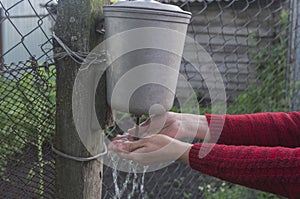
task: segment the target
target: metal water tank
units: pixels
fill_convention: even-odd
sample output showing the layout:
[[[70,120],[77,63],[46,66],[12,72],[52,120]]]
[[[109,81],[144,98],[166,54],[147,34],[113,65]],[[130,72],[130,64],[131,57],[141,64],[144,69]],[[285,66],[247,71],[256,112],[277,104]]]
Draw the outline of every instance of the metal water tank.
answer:
[[[139,115],[152,113],[159,114],[164,112],[170,110],[173,104],[177,82],[182,56],[187,28],[192,14],[183,10],[177,6],[160,3],[153,0],[137,0],[135,1],[120,1],[108,6],[104,6],[105,27],[107,54],[110,65],[107,71],[107,100],[112,109]]]

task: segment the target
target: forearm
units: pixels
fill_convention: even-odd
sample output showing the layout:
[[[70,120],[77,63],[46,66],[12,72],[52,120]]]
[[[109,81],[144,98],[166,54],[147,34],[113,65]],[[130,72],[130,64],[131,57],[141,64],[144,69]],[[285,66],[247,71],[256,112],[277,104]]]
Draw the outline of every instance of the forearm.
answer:
[[[218,141],[219,144],[244,145],[271,146],[278,146],[295,147],[300,146],[300,112],[294,112],[289,114],[283,113],[261,113],[255,114],[233,115],[226,115],[224,124],[224,116],[216,115],[206,115],[207,121],[209,125],[210,133],[211,137]]]
[[[170,112],[170,117],[177,121],[180,121],[180,127],[179,132],[182,132],[177,136],[180,138],[187,137],[189,138],[204,139],[204,138],[207,134],[209,129],[208,126],[208,122],[206,116],[202,115],[191,114],[181,113],[182,114],[174,113]]]
[[[189,152],[189,163],[192,168],[209,175],[234,183],[261,190],[270,192],[288,197],[299,196],[300,194],[300,148],[293,149],[282,147],[267,147],[245,146],[230,146],[215,144],[217,145],[209,144],[194,144]],[[200,147],[203,147],[204,152],[207,148],[213,147],[211,151],[204,157],[200,159],[199,156]]]

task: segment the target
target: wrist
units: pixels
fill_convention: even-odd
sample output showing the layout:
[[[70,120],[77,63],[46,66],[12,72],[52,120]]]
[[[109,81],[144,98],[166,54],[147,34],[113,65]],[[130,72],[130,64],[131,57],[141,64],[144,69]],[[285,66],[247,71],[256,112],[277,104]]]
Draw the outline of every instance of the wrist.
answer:
[[[188,114],[182,114],[181,118],[182,124],[182,131],[185,132],[185,137],[201,139],[204,139],[208,132],[209,131],[208,124],[206,116],[202,115]]]
[[[185,146],[183,147],[184,149],[184,153],[179,157],[177,161],[184,163],[189,165],[189,154],[190,150],[193,145],[188,143],[184,143]]]
[[[183,138],[191,138],[204,139],[208,132],[209,132],[208,123],[207,119],[205,115],[199,115],[183,113],[168,112],[167,115],[168,118],[173,121],[174,125],[179,127],[178,130],[177,135],[173,136],[180,139]]]

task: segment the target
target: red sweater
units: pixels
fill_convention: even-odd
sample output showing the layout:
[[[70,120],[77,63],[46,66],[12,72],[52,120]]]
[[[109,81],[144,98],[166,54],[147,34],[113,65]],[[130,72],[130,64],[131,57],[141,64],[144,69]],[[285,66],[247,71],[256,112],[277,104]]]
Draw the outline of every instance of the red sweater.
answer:
[[[291,198],[300,198],[300,112],[293,112],[288,114],[284,113],[268,113],[237,115],[225,115],[225,123],[222,130],[222,116],[212,115],[206,115],[209,124],[211,136],[217,136],[218,129],[222,132],[218,141],[215,145],[208,143],[204,144],[198,143],[193,146],[189,153],[189,159],[191,167],[204,173],[230,182],[265,191]],[[199,152],[200,148],[209,148],[210,146],[214,148],[203,158],[199,158]],[[216,117],[217,119],[210,120],[212,116]]]

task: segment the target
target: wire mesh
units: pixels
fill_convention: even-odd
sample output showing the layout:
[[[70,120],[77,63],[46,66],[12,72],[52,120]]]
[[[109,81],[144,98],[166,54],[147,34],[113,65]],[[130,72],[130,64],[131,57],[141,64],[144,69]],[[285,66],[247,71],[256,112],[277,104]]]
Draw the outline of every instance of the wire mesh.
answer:
[[[22,1],[0,1],[1,9],[1,41],[0,90],[0,136],[1,144],[0,149],[1,153],[0,170],[1,175],[0,184],[0,198],[52,198],[54,191],[54,181],[55,177],[54,168],[54,161],[50,146],[51,140],[54,134],[55,100],[55,69],[52,58],[52,44],[50,32],[50,26],[46,27],[44,23],[49,24],[53,13],[48,5],[52,5],[53,1],[44,2]]]
[[[51,146],[55,128],[55,65],[53,57],[53,45],[51,32],[56,18],[56,0],[39,1],[27,0],[11,1],[1,0],[1,28],[0,91],[0,137],[1,143],[0,152],[0,198],[54,198],[55,174],[55,164]],[[247,113],[269,111],[288,111],[290,107],[290,95],[292,91],[290,86],[291,68],[291,52],[293,24],[289,0],[201,1],[160,0],[165,3],[175,4],[192,13],[192,19],[188,29],[188,35],[204,47],[216,64],[223,78],[226,90],[228,107],[228,113]],[[139,174],[117,172],[118,179],[113,179],[113,170],[108,167],[104,167],[102,198],[115,198],[115,182],[122,188],[127,178],[127,186],[121,198],[219,198],[231,195],[236,198],[281,198],[276,196],[231,184],[208,176],[192,170],[187,166],[175,163],[163,169],[143,175]],[[190,63],[183,59],[181,67],[181,72],[197,92],[201,113],[209,113],[211,104],[204,78],[195,71]],[[185,49],[187,53],[193,49],[192,44],[186,43]],[[198,56],[188,58],[195,59],[200,67],[202,63]],[[142,184],[144,180],[144,189],[133,186]],[[67,53],[58,56],[67,56]]]

